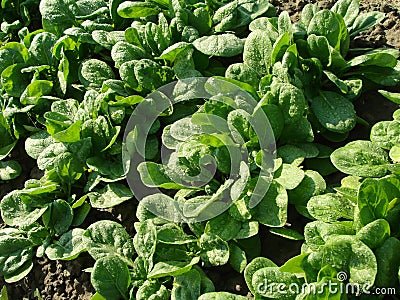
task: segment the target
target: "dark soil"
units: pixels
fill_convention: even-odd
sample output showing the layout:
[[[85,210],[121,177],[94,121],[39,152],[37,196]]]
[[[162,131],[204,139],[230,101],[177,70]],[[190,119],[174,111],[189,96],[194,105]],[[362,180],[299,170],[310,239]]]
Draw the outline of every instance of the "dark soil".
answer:
[[[34,268],[26,278],[14,284],[6,284],[9,296],[11,300],[36,299],[35,293],[37,289],[44,300],[89,300],[94,292],[90,284],[90,274],[84,271],[95,263],[88,254],[83,254],[78,259],[71,261],[51,261],[45,258],[39,258],[34,261]],[[400,48],[400,0],[362,0],[362,8],[367,11],[378,10],[387,13],[386,17],[382,24],[362,34],[353,41],[353,47],[369,47],[374,48],[386,46]],[[262,228],[259,235],[261,242],[261,255],[272,259],[279,265],[299,252],[301,243],[287,240],[270,234],[266,228]],[[359,115],[368,122],[372,124],[382,120],[390,120],[393,112],[398,106],[392,104],[375,93],[369,93],[355,103]],[[102,219],[119,221],[132,236],[134,232],[133,224],[136,220],[135,214],[136,206],[136,200],[108,210],[92,210],[81,228],[85,228],[92,223]],[[247,295],[248,291],[242,275],[234,271],[228,266],[207,269],[208,274],[215,284],[217,289]],[[0,199],[7,193],[13,190],[22,188],[25,181],[30,178],[40,178],[41,174],[35,165],[35,161],[26,156],[24,151],[15,150],[12,154],[13,159],[18,160],[23,167],[23,172],[20,177],[6,184],[0,182]],[[272,0],[278,11],[287,10],[294,20],[298,20],[301,9],[309,2],[317,2],[322,8],[329,8],[336,2],[332,0],[311,1],[303,0]],[[351,139],[360,138],[367,139],[370,128],[359,124],[350,137]],[[289,222],[296,228],[302,228],[301,220],[296,214],[289,211]],[[4,285],[3,279],[0,277],[0,286]],[[20,149],[25,148],[21,142]],[[295,216],[292,221],[291,216]]]

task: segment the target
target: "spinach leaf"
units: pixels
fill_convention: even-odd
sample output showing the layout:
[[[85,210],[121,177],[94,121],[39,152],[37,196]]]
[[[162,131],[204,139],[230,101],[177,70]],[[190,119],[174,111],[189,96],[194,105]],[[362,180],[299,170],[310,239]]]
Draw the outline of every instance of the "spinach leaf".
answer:
[[[381,177],[387,174],[389,161],[387,153],[383,150],[371,142],[367,141],[354,141],[349,143],[345,146],[334,151],[331,156],[331,159],[336,168],[346,174],[365,177]]]
[[[345,98],[339,94],[332,92],[328,92],[322,91],[320,95],[312,99],[311,107],[319,122],[327,129],[334,132],[343,133],[347,132],[353,129],[356,123],[356,116],[353,104]]]
[[[133,264],[134,246],[132,240],[122,226],[122,225],[112,221],[102,220],[104,221],[99,221],[89,226],[83,235],[83,240],[86,248],[90,255],[97,260],[103,257],[116,256],[126,264],[131,265]]]
[[[244,42],[233,34],[223,34],[221,35],[217,35],[202,37],[198,39],[193,42],[194,47],[200,52],[210,56],[231,57],[243,53]]]
[[[131,280],[128,267],[121,259],[115,256],[111,256],[109,257],[103,257],[97,260],[93,268],[91,275],[91,282],[96,291],[101,295],[107,299],[114,299],[116,300],[121,298],[128,299],[127,296],[128,289]]]

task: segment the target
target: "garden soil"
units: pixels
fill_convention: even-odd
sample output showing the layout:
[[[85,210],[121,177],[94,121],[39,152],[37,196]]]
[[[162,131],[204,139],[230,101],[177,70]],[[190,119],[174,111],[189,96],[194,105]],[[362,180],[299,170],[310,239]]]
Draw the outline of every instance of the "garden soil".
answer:
[[[71,261],[51,261],[46,258],[35,258],[33,269],[27,277],[14,284],[6,284],[9,296],[11,300],[37,299],[37,290],[44,300],[89,300],[94,293],[90,283],[90,274],[84,270],[93,267],[94,262],[88,254],[83,254],[78,259]],[[386,47],[395,47],[400,49],[400,0],[361,0],[363,11],[379,10],[386,13],[386,17],[382,24],[362,34],[353,41],[353,47],[369,47],[373,48]],[[278,265],[300,252],[301,242],[289,241],[272,235],[266,230],[260,230],[262,253],[253,253],[257,256],[261,255],[273,259]],[[358,114],[370,124],[383,120],[390,120],[392,113],[397,107],[375,93],[368,93],[368,95],[358,100],[355,104]],[[136,203],[132,201],[107,210],[99,210],[93,209],[82,226],[84,228],[97,221],[103,219],[113,220],[122,223],[130,234],[134,234],[133,224],[136,220],[135,215]],[[228,266],[210,268],[207,273],[213,281],[217,290],[228,291],[248,296],[248,291],[241,274],[236,273]],[[35,162],[24,154],[22,141],[20,150],[16,149],[12,154],[13,158],[19,161],[23,167],[24,172],[20,177],[13,181],[0,185],[0,199],[11,190],[22,188],[25,180],[29,178],[39,178],[42,174],[35,166]],[[330,8],[336,2],[328,0],[316,1],[297,0],[293,1],[273,0],[272,3],[277,7],[278,11],[287,10],[294,21],[298,20],[300,11],[308,2],[315,2],[324,8]],[[358,125],[351,134],[350,139],[368,138],[370,128],[364,125]],[[289,222],[295,228],[303,228],[304,220],[290,217],[297,214],[293,211],[289,211]],[[0,277],[0,287],[5,284]]]

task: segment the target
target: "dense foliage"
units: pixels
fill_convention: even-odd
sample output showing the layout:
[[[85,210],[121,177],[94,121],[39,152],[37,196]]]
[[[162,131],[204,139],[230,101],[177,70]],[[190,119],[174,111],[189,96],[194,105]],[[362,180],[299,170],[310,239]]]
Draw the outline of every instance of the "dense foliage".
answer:
[[[7,226],[0,230],[0,274],[9,284],[21,280],[33,269],[32,258],[46,256],[52,260],[73,260],[86,250],[96,262],[91,270],[91,282],[97,293],[92,299],[247,299],[242,296],[216,290],[206,273],[209,267],[229,264],[236,271],[243,274],[248,287],[256,299],[353,299],[360,295],[341,293],[330,295],[326,281],[340,283],[338,273],[346,272],[344,281],[362,286],[399,288],[400,236],[400,110],[394,113],[394,120],[380,122],[371,127],[371,141],[353,141],[340,148],[332,148],[335,143],[344,142],[357,123],[367,123],[357,116],[353,102],[367,91],[378,90],[391,101],[400,103],[400,95],[385,90],[400,85],[400,51],[396,49],[351,49],[350,44],[353,38],[381,21],[385,14],[378,12],[361,12],[359,0],[339,0],[331,10],[321,9],[315,4],[305,5],[299,22],[293,23],[286,11],[278,15],[268,0],[201,1],[159,0],[137,1],[109,0],[30,0],[26,1],[2,0],[1,4],[0,93],[0,181],[6,185],[23,171],[18,162],[8,157],[15,148],[23,148],[42,172],[42,178],[26,180],[23,189],[13,191],[2,198],[0,206],[2,219]],[[136,212],[135,234],[132,238],[121,224],[106,220],[95,222],[86,229],[81,226],[91,209],[109,208],[135,199],[126,182],[126,169],[122,160],[124,130],[137,105],[149,101],[148,94],[171,82],[194,77],[210,77],[206,90],[220,91],[225,86],[213,85],[213,78],[228,82],[248,92],[257,102],[256,108],[248,107],[241,97],[230,96],[230,107],[215,100],[195,99],[178,104],[163,112],[151,126],[146,142],[145,162],[139,165],[137,179],[149,187],[158,187],[164,192],[151,195],[139,202]],[[258,257],[261,225],[273,233],[292,240],[304,240],[301,253],[280,266],[265,257]],[[255,207],[250,202],[256,183],[267,169],[262,153],[274,150],[273,176],[267,193]],[[209,184],[192,189],[176,182],[169,175],[199,176],[209,162],[201,157],[214,157],[216,171]],[[252,126],[252,120],[261,111],[267,115],[275,137],[276,149],[260,148],[259,138]],[[224,213],[204,222],[187,222],[201,214],[202,208],[212,205],[228,193],[234,202]],[[275,284],[314,284],[324,291],[318,294],[305,291],[295,294],[259,288],[266,281]],[[247,163],[238,163],[236,178],[230,178],[231,160],[228,144],[239,152],[245,146],[249,155]],[[144,204],[153,202],[165,209],[176,199],[183,204],[170,212],[173,222],[152,214]],[[305,228],[291,228],[287,223],[289,205],[308,222]],[[160,162],[160,146],[168,148],[176,159],[166,166]],[[339,171],[347,175],[339,184],[326,184],[326,176]],[[213,120],[225,119],[224,127]]]

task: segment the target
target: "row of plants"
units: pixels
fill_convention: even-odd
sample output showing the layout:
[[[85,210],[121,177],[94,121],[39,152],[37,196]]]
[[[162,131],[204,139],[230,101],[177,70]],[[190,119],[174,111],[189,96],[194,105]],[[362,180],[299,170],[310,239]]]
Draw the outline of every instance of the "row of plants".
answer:
[[[285,10],[276,17],[276,10],[268,0],[202,1],[157,0],[141,1],[102,0],[88,1],[56,0],[24,1],[3,0],[1,12],[0,85],[0,180],[7,184],[20,175],[23,167],[8,157],[15,148],[23,148],[43,173],[41,179],[28,179],[22,189],[12,191],[3,198],[0,205],[2,219],[7,226],[0,230],[0,274],[9,283],[18,282],[33,269],[33,258],[45,256],[51,260],[73,260],[85,251],[96,261],[89,270],[96,293],[91,299],[247,299],[243,296],[215,290],[214,284],[207,275],[208,268],[228,264],[236,271],[243,274],[249,289],[256,299],[353,299],[361,295],[341,293],[329,295],[327,281],[341,283],[337,273],[346,272],[345,282],[367,287],[366,292],[378,287],[399,287],[400,234],[400,170],[399,111],[394,112],[393,121],[380,122],[371,127],[371,141],[353,141],[340,148],[331,147],[347,140],[357,123],[367,125],[356,113],[354,101],[368,91],[376,90],[393,102],[400,103],[400,95],[385,90],[398,86],[400,79],[399,50],[390,48],[374,49],[350,48],[353,37],[382,21],[385,15],[379,12],[361,12],[359,0],[340,0],[329,10],[307,3],[298,22],[293,23]],[[123,136],[129,120],[137,107],[152,101],[147,95],[176,80],[202,82],[203,77],[209,77],[199,88],[212,95],[207,101],[193,94],[193,86],[177,84],[175,91],[189,99],[164,110],[148,129],[144,154],[138,149],[143,140],[133,135]],[[100,220],[85,228],[81,226],[92,209],[105,209],[136,200],[126,181],[130,161],[125,158],[140,152],[145,160],[134,169],[134,180],[149,188],[159,188],[158,192],[147,196],[138,203],[134,237],[122,225],[114,221]],[[270,232],[292,240],[305,240],[300,253],[279,267],[272,258],[257,257],[260,250],[260,226],[267,227]],[[315,284],[325,291],[318,294],[258,288],[265,282],[276,284]],[[268,117],[276,145],[263,145],[264,138],[253,127],[261,112]],[[289,205],[308,222],[305,228],[292,228],[287,225]],[[260,182],[269,186],[267,193],[254,205],[251,200]],[[327,184],[326,177],[339,171],[348,175],[338,184]],[[176,177],[211,179],[206,185],[175,181]],[[240,87],[257,101],[254,107],[239,93]],[[161,146],[172,152],[168,164],[162,161]],[[202,214],[206,209],[223,210],[209,219]],[[232,151],[246,155],[247,160],[232,160]],[[223,206],[226,196],[234,203],[229,207]],[[206,172],[212,163],[215,173]],[[275,156],[271,164],[267,154]]]

